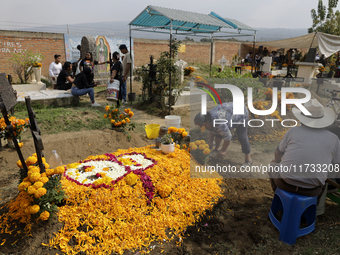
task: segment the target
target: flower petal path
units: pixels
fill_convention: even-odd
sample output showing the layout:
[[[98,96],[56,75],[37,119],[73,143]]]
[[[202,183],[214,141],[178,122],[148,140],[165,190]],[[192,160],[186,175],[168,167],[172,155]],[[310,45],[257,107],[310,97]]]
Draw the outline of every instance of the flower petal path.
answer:
[[[65,224],[48,244],[43,244],[59,249],[66,254],[72,254],[83,252],[90,254],[110,254],[114,252],[121,254],[126,250],[146,249],[154,241],[172,240],[175,236],[180,237],[187,226],[192,225],[204,214],[206,210],[211,210],[213,206],[222,195],[219,179],[198,179],[190,178],[190,154],[185,150],[176,149],[174,153],[165,155],[148,147],[132,148],[126,150],[119,150],[112,154],[117,156],[129,153],[145,154],[147,158],[153,159],[158,163],[143,171],[150,178],[154,187],[154,196],[149,204],[146,190],[141,176],[133,186],[128,185],[126,178],[114,183],[112,190],[104,187],[95,189],[91,186],[80,185],[73,181],[65,178],[62,179],[63,188],[68,198],[65,206],[61,207],[58,213],[59,221]],[[105,155],[90,157],[87,159],[103,158]]]

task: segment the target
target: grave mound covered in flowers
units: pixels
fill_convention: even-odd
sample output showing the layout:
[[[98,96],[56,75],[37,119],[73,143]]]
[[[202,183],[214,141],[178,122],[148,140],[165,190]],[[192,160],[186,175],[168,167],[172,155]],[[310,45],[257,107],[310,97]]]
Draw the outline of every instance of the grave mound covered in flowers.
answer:
[[[0,216],[0,233],[6,233],[14,236],[23,229],[17,226],[20,222],[26,225],[25,235],[31,235],[36,224],[49,224],[47,220],[53,212],[49,212],[45,197],[52,194],[47,184],[53,179],[57,179],[62,189],[58,190],[58,185],[54,185],[54,189],[62,192],[64,205],[58,208],[56,215],[62,226],[47,243],[40,245],[59,250],[64,254],[75,254],[81,252],[88,254],[110,254],[116,252],[120,254],[127,250],[136,250],[147,251],[151,243],[156,241],[161,243],[182,237],[183,231],[189,226],[195,224],[207,210],[211,210],[214,205],[222,195],[219,179],[201,179],[190,178],[190,155],[188,151],[176,148],[174,152],[166,155],[147,146],[140,148],[132,148],[102,155],[91,156],[81,161],[67,165],[62,168],[50,169],[46,162],[46,174],[38,172],[34,155],[28,159],[31,163],[28,175],[22,178],[19,188],[20,192],[18,196],[5,206],[8,210]],[[57,203],[49,201],[49,205],[54,208]],[[6,239],[2,239],[2,243],[6,243]],[[23,199],[27,202],[22,203]]]

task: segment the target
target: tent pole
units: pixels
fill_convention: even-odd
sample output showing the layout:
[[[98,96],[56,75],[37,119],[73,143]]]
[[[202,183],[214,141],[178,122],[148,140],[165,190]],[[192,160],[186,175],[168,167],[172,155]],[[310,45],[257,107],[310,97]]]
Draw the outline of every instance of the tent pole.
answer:
[[[251,74],[252,73],[253,74],[254,67],[255,61],[255,48],[256,34],[256,30],[254,33],[253,48],[252,64]]]
[[[212,67],[213,55],[213,32],[210,36],[211,41],[211,45],[210,60],[210,72],[209,77],[211,78]]]
[[[132,42],[131,29],[131,25],[129,25],[129,36],[130,52],[130,58],[132,62],[133,65],[132,56]],[[131,70],[133,70],[132,66],[130,66],[130,89],[130,93],[132,93],[132,72]],[[132,105],[132,100],[131,103]]]
[[[310,50],[314,41],[315,37],[317,33],[318,32],[315,32],[312,42],[309,49]]]
[[[171,77],[172,61],[172,20],[170,20],[170,58],[169,75],[169,115],[171,115],[171,93],[172,95],[171,86]]]

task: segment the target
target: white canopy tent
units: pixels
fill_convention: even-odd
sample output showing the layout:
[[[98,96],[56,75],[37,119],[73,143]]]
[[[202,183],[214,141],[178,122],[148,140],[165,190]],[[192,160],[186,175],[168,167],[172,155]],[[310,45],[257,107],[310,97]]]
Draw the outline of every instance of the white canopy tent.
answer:
[[[340,36],[331,35],[319,32],[308,34],[303,36],[286,39],[282,40],[272,41],[256,42],[256,45],[263,45],[268,47],[283,48],[299,48],[297,49],[306,48],[314,48],[318,47],[321,54],[324,54],[326,58],[339,51],[340,51]]]

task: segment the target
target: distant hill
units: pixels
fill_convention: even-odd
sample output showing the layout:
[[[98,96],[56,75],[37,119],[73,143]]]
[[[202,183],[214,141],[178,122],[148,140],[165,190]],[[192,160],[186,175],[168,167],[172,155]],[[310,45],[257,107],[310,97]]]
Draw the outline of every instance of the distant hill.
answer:
[[[42,32],[61,33],[67,33],[81,35],[101,35],[106,36],[125,37],[129,37],[129,30],[128,21],[114,21],[110,22],[84,23],[78,24],[60,25],[24,28],[20,29],[21,28],[11,29],[11,30],[26,31]],[[297,29],[275,28],[254,28],[258,30],[256,34],[256,41],[268,41],[285,39],[300,36],[307,34],[307,29]],[[170,35],[165,34],[146,32],[132,31],[132,37],[135,38],[159,39],[168,40]],[[246,40],[251,41],[254,39],[251,37],[241,37],[243,38],[238,40]],[[193,36],[192,39],[198,41],[203,37]],[[181,41],[186,36],[177,36]],[[4,28],[0,28],[3,29],[10,30],[9,27]]]

